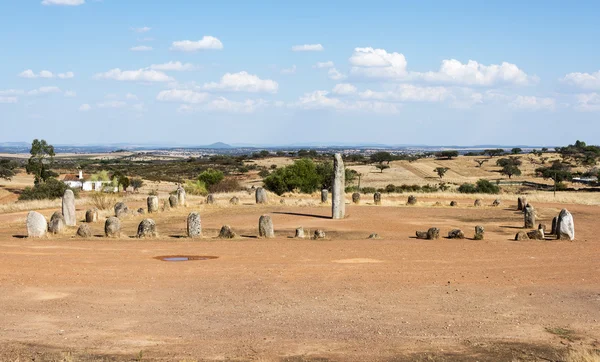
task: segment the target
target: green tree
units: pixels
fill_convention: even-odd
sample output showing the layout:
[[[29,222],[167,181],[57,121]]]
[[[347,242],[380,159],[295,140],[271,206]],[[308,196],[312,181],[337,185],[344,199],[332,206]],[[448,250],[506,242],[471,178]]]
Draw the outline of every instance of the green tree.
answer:
[[[123,191],[127,191],[126,190],[130,185],[130,179],[124,175],[118,178],[118,183],[123,189]]]
[[[512,148],[511,153],[514,154],[519,154],[523,152],[524,151],[520,148]]]
[[[441,180],[442,179],[446,173],[449,169],[450,168],[442,167],[438,167],[434,169],[434,173],[435,171]]]
[[[386,169],[389,169],[390,167],[390,166],[386,164],[387,165],[382,164],[378,164],[374,166],[381,171],[379,172],[384,173],[382,172]]]
[[[556,185],[557,184],[566,181],[572,180],[573,176],[571,170],[571,168],[568,164],[555,160],[550,167],[542,167],[535,170],[537,175],[546,179],[552,179]]]
[[[381,164],[385,161],[388,165],[393,159],[393,157],[389,152],[381,151],[382,152],[377,152],[371,155],[370,158],[371,163],[377,163]]]
[[[206,187],[209,188],[213,185],[215,185],[222,181],[224,179],[224,175],[222,171],[216,170],[209,168],[201,173],[198,177],[199,180],[205,183]]]
[[[442,151],[435,153],[435,156],[438,158],[444,158],[450,160],[455,157],[458,157],[459,154],[458,151],[446,150],[447,151]]]
[[[15,170],[17,166],[17,163],[13,161],[7,159],[3,159],[1,160],[0,161],[0,178],[3,179],[10,181],[15,174]]]
[[[130,180],[130,184],[134,191],[135,192],[137,192],[140,188],[144,186],[144,183],[142,179],[140,178],[134,178]]]
[[[478,159],[474,161],[478,164],[479,169],[480,168],[481,168],[483,164],[484,163],[490,161],[487,159]]]
[[[510,164],[503,166],[500,172],[500,173],[509,177],[509,179],[514,175],[519,176],[521,175],[521,171],[518,166]]]
[[[499,149],[488,149],[484,150],[484,154],[486,154],[493,158],[495,156],[499,156],[505,153],[506,152],[502,149],[498,148]]]
[[[28,161],[26,168],[27,174],[34,174],[34,184],[39,184],[47,181],[49,178],[59,176],[50,170],[54,162],[54,158],[55,154],[53,146],[49,144],[44,140],[33,139],[32,146],[30,152],[31,156]]]

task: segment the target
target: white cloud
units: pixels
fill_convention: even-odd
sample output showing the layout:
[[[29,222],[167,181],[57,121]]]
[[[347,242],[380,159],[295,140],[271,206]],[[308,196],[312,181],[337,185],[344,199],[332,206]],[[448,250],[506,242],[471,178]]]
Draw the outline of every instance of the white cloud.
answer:
[[[85,3],[85,0],[44,0],[40,3],[43,5],[55,5],[72,6],[76,6],[81,5]]]
[[[348,95],[356,93],[357,89],[354,85],[346,83],[341,83],[335,85],[332,91],[334,94],[341,95]]]
[[[170,102],[178,102],[183,103],[196,104],[205,102],[208,97],[208,93],[203,93],[197,92],[190,90],[184,90],[172,89],[161,91],[157,96],[157,100],[161,101]]]
[[[318,90],[316,91],[304,94],[296,103],[292,104],[293,107],[303,109],[331,109],[339,111],[366,111],[380,113],[398,113],[398,106],[391,103],[375,101],[354,101],[348,102],[335,98],[329,96],[329,92],[322,90]]]
[[[97,104],[96,106],[99,108],[123,108],[128,105],[127,104],[127,103],[123,101],[113,100],[114,101],[110,101],[98,103]]]
[[[536,110],[540,110],[544,109],[549,110],[554,110],[556,105],[555,100],[551,98],[531,96],[527,96],[517,95],[513,101],[510,104],[511,107],[521,109]]]
[[[359,67],[392,67],[401,70],[406,70],[407,62],[403,54],[397,53],[389,53],[383,49],[376,49],[369,47],[363,48],[355,48],[353,54],[350,58],[349,61],[351,65]]]
[[[23,95],[25,92],[23,90],[17,89],[8,89],[6,90],[0,90],[0,96],[8,96],[19,95]]]
[[[135,94],[129,93],[128,92],[125,96],[126,99],[129,100],[138,100],[138,98]]]
[[[57,77],[61,79],[69,79],[74,77],[74,73],[72,72],[60,73],[56,75],[52,73],[53,72],[47,70],[43,70],[41,71],[37,74],[32,70],[31,69],[27,69],[19,74],[18,76],[24,78],[32,79],[37,78],[44,78],[49,79]]]
[[[328,72],[328,77],[333,80],[342,80],[346,78],[347,78],[347,76],[341,73],[335,68],[330,68]]]
[[[213,100],[201,108],[210,111],[220,111],[238,113],[251,113],[262,107],[266,106],[267,103],[262,99],[256,100],[247,100],[242,102],[232,101],[223,97],[220,97],[214,100]]]
[[[131,51],[140,52],[151,51],[154,49],[150,46],[138,45],[140,46],[135,46],[130,48]]]
[[[167,71],[191,71],[196,69],[196,68],[193,64],[189,63],[183,63],[179,61],[169,61],[171,62],[160,64],[154,64],[150,66],[150,69],[156,70]]]
[[[151,30],[151,28],[146,26],[142,27],[136,28],[132,28],[132,30],[138,33],[145,33]]]
[[[153,70],[144,69],[124,71],[118,68],[116,68],[103,73],[99,73],[94,76],[95,79],[111,79],[121,81],[129,81],[152,82],[168,82],[174,80],[164,73],[159,71]]]
[[[592,90],[600,89],[600,71],[593,73],[582,73],[578,72],[566,74],[564,78],[561,79],[564,83],[581,88],[581,89]]]
[[[190,52],[201,50],[212,49],[220,50],[223,49],[223,45],[221,41],[215,37],[211,36],[204,36],[201,40],[195,41],[185,40],[172,42],[171,50]]]
[[[40,88],[29,91],[27,94],[32,96],[44,94],[55,93],[59,93],[61,92],[60,88],[59,88],[55,86],[46,86],[44,87],[40,87]]]
[[[580,111],[590,112],[595,111],[600,111],[600,94],[593,92],[595,93],[583,94],[579,94],[576,96],[577,100],[577,104],[573,107],[577,110]]]
[[[377,91],[367,90],[359,94],[362,99],[381,100],[403,102],[440,102],[444,101],[452,96],[452,94],[450,90],[444,87],[423,87],[407,84],[401,84],[391,90],[383,91]]]
[[[328,61],[324,62],[318,62],[312,67],[315,68],[319,69],[328,68],[333,68],[334,66],[334,62],[332,61]]]
[[[281,74],[295,74],[297,69],[296,65],[291,65],[293,66],[289,68],[285,68],[280,71]]]
[[[79,107],[79,111],[86,112],[91,110],[91,106],[88,104],[83,104]]]
[[[259,92],[276,93],[278,89],[278,83],[268,79],[264,80],[255,75],[250,74],[244,71],[237,73],[226,73],[221,79],[219,83],[212,82],[204,84],[204,89],[209,90],[217,90],[243,92]]]
[[[303,45],[298,45],[292,46],[292,51],[298,52],[301,51],[323,51],[324,47],[320,44],[305,44]]]
[[[65,91],[64,95],[67,97],[76,97],[77,95],[75,91]]]
[[[14,97],[0,96],[0,103],[8,104],[9,103],[16,103],[18,102],[18,98],[16,97]]]

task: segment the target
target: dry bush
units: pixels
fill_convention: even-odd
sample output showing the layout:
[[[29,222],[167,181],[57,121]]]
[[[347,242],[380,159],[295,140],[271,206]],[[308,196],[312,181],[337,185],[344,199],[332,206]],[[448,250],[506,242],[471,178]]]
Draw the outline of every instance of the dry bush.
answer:
[[[100,210],[105,210],[109,209],[113,207],[117,201],[118,197],[114,193],[94,192],[90,197],[91,204],[95,207]]]
[[[600,362],[600,351],[596,350],[580,349],[575,349],[577,350],[572,350],[566,355],[565,360],[567,362]]]
[[[212,193],[218,193],[233,192],[240,191],[242,188],[240,184],[237,179],[231,178],[225,178],[218,183],[210,186],[208,190]]]

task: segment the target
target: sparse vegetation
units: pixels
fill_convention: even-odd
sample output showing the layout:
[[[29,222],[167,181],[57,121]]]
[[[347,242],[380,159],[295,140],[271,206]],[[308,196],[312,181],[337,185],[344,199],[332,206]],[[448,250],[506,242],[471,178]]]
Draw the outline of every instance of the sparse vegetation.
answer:
[[[35,200],[52,199],[61,198],[69,187],[65,183],[54,178],[49,178],[44,182],[36,184],[34,187],[26,187],[23,191],[19,197],[19,200]],[[77,194],[77,190],[74,190],[74,193]]]
[[[93,192],[90,197],[90,201],[92,205],[100,210],[107,210],[113,207],[118,200],[117,196],[113,193],[99,192]]]
[[[434,169],[434,172],[436,172],[439,178],[442,179],[446,173],[449,169],[450,168],[442,167],[436,167],[438,168]]]
[[[476,193],[487,194],[499,194],[500,190],[499,186],[496,185],[485,179],[479,179],[476,184],[465,183],[461,185],[457,190],[461,193],[465,193],[472,194]]]
[[[0,179],[4,179],[10,181],[15,174],[15,170],[17,167],[17,163],[14,161],[9,160],[5,159],[1,159],[3,160],[0,160]]]
[[[224,179],[224,173],[221,171],[210,168],[198,175],[198,180],[202,181],[206,186],[206,187],[210,189],[210,187],[219,183]]]
[[[458,157],[459,154],[458,151],[453,151],[448,150],[444,151],[441,151],[436,153],[435,156],[440,159],[446,159],[450,160],[453,158]]]

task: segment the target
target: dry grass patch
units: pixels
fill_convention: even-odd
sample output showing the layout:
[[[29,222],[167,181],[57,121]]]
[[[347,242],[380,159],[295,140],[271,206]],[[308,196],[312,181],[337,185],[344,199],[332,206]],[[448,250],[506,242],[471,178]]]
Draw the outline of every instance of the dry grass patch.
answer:
[[[565,358],[565,362],[600,362],[600,351],[596,350],[582,349],[576,349],[568,352]]]

